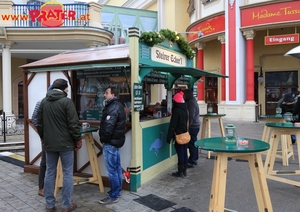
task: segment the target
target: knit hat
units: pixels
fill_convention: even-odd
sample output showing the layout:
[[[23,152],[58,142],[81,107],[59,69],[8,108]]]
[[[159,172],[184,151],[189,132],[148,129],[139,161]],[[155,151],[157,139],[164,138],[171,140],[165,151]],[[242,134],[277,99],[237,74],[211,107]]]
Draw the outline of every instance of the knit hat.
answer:
[[[176,93],[173,98],[173,100],[177,103],[185,103],[184,98],[183,99],[184,94],[181,90],[180,92]]]
[[[68,84],[66,80],[62,79],[57,79],[53,82],[52,87],[54,89],[59,89],[63,91],[68,87]]]

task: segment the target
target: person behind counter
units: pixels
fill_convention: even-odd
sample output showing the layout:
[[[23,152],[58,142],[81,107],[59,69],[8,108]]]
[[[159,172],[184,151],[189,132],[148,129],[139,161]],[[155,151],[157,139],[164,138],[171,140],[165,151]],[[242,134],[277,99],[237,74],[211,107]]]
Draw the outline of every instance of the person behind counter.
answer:
[[[199,158],[198,153],[198,149],[194,144],[197,139],[197,136],[199,132],[200,128],[200,120],[199,107],[196,100],[193,95],[193,91],[190,89],[185,89],[184,92],[184,98],[186,102],[189,115],[189,133],[191,137],[191,139],[189,143],[188,144],[188,149],[190,154],[188,159],[187,168],[193,168],[195,164],[196,165]]]
[[[103,152],[105,165],[109,180],[110,184],[111,190],[106,193],[110,196],[100,200],[99,201],[100,204],[107,204],[114,203],[118,202],[118,198],[121,194],[122,186],[122,169],[120,159],[120,148],[124,145],[125,141],[126,116],[124,106],[118,101],[116,88],[112,87],[108,87],[104,93],[105,103],[105,107],[103,110],[100,125],[99,135],[100,137],[100,141],[103,145]]]
[[[168,131],[167,137],[167,141],[170,145],[171,140],[174,139],[175,141],[175,132],[176,134],[180,134],[186,132],[187,132],[187,127],[188,115],[187,106],[183,98],[184,94],[181,90],[180,92],[176,93],[173,98],[173,105],[171,118]],[[188,158],[187,153],[187,148],[188,144],[180,145],[175,142],[175,149],[177,153],[178,159],[178,171],[173,173],[172,172],[172,176],[179,177],[183,177],[187,175],[186,169],[187,169]]]

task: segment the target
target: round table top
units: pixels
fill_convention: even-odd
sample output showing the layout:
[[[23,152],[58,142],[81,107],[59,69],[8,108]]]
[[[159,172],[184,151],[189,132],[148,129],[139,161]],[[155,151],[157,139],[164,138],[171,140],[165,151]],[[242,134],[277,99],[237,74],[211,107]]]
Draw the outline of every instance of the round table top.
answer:
[[[236,142],[227,144],[225,141],[226,137],[215,137],[211,138],[206,138],[198,140],[195,142],[195,146],[200,149],[217,152],[239,153],[244,153],[259,152],[268,150],[271,146],[266,142],[259,140],[248,138],[238,137],[237,141],[238,140],[248,140],[248,145],[237,145]]]
[[[226,114],[219,114],[215,113],[211,113],[209,114],[203,114],[199,116],[202,117],[217,117],[226,116]]]
[[[273,122],[269,123],[264,124],[269,127],[280,128],[285,128],[296,129],[300,129],[300,126],[296,126],[292,123],[291,122],[289,123],[276,123],[278,122],[274,123]]]
[[[80,133],[83,134],[93,132],[95,132],[99,130],[99,127],[96,127],[92,126],[86,130],[83,130],[81,126],[80,131]]]

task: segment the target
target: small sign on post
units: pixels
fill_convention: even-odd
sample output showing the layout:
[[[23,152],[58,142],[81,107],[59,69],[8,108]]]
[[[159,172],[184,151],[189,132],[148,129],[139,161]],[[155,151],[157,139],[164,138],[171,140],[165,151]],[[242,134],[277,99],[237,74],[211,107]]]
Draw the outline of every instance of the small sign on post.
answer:
[[[143,84],[141,83],[134,83],[133,89],[134,107],[134,111],[139,111],[143,110]]]

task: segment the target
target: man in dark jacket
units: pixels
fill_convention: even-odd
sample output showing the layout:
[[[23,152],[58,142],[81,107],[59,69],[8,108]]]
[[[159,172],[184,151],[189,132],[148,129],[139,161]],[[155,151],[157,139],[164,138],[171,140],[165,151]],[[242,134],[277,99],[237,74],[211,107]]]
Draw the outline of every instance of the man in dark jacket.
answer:
[[[60,157],[62,163],[63,177],[62,200],[62,211],[66,212],[73,210],[77,207],[76,203],[72,203],[73,183],[73,172],[74,152],[81,148],[82,143],[78,116],[74,105],[71,99],[67,98],[68,84],[66,80],[62,79],[58,79],[53,82],[52,86],[53,90],[48,91],[45,98],[42,101],[38,112],[37,125],[38,132],[44,146],[46,154],[46,173],[44,183],[44,195],[46,202],[46,211],[55,211],[55,203],[54,190],[57,165],[59,157]]]
[[[109,179],[111,190],[107,192],[109,196],[99,201],[100,204],[106,204],[118,202],[118,198],[121,194],[122,186],[122,169],[120,159],[120,148],[124,145],[125,141],[125,136],[126,116],[124,106],[118,101],[116,88],[112,87],[108,87],[105,92],[104,96],[105,100],[105,107],[102,112],[102,116],[101,120],[99,133],[100,141],[103,145],[103,152],[106,169]]]
[[[199,132],[200,126],[200,120],[199,107],[197,102],[193,95],[193,91],[191,89],[188,89],[184,90],[184,98],[187,105],[187,107],[189,114],[189,131],[191,138],[191,140],[188,145],[188,149],[190,154],[189,157],[187,167],[192,169],[194,165],[197,165],[197,162],[199,158],[198,153],[198,149],[194,144],[196,140],[197,142],[197,137]]]

